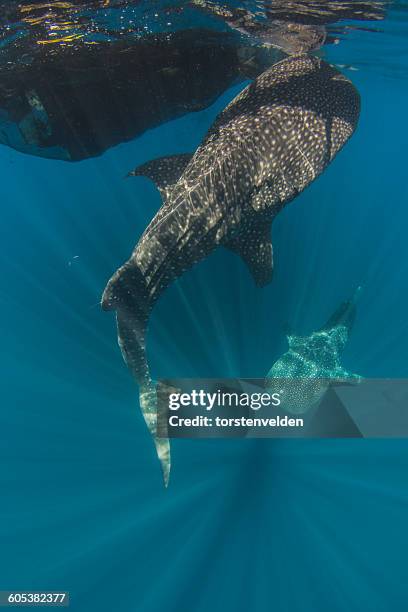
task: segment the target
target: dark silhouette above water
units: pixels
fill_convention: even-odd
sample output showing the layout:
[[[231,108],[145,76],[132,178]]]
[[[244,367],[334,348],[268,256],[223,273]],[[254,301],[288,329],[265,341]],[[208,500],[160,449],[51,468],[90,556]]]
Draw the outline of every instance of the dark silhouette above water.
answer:
[[[0,4],[0,143],[29,154],[69,161],[76,161],[99,155],[111,147],[133,139],[147,130],[186,113],[205,108],[230,86],[248,78],[254,78],[285,54],[298,54],[318,49],[325,43],[338,41],[338,37],[366,21],[383,20],[385,3],[381,1],[312,0],[257,2],[250,11],[247,3],[226,3],[209,0],[194,0],[172,4],[137,0],[40,0],[25,1],[9,0]],[[207,28],[185,29],[203,21]],[[343,24],[343,20],[353,20],[354,24]]]
[[[131,40],[120,40],[93,45],[69,46],[50,49],[46,46],[36,49],[34,54],[18,52],[18,56],[6,55],[12,62],[3,61],[0,65],[0,142],[25,153],[70,161],[76,161],[99,155],[112,146],[132,139],[149,129],[189,112],[204,109],[231,85],[258,74],[278,58],[277,53],[240,44],[234,35],[200,29],[178,31],[170,35],[159,34]]]

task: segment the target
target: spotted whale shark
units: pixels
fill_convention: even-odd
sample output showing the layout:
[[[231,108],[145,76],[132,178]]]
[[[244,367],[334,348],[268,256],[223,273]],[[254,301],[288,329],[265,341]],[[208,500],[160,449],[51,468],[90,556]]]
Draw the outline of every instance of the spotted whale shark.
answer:
[[[351,333],[356,315],[356,303],[361,290],[360,286],[352,298],[342,303],[331,316],[323,327],[313,332],[308,336],[298,336],[291,334],[287,336],[288,349],[272,366],[266,377],[266,389],[276,389],[276,383],[279,383],[285,410],[294,414],[305,413],[318,403],[333,380],[359,383],[362,379],[359,375],[348,372],[342,365],[342,355]]]
[[[301,55],[289,57],[275,64],[255,79],[220,113],[195,153],[163,157],[143,164],[131,172],[131,176],[144,176],[154,181],[163,197],[163,204],[142,235],[128,261],[118,269],[109,281],[102,296],[102,309],[116,311],[118,339],[124,359],[140,387],[141,396],[150,400],[140,402],[146,421],[153,436],[155,429],[155,413],[150,375],[146,351],[146,334],[149,315],[158,298],[170,283],[221,245],[240,255],[259,287],[271,281],[273,265],[271,223],[278,213],[324,171],[355,130],[360,112],[360,97],[352,83],[335,68],[317,57]],[[169,448],[165,441],[156,441],[166,481],[170,469]]]

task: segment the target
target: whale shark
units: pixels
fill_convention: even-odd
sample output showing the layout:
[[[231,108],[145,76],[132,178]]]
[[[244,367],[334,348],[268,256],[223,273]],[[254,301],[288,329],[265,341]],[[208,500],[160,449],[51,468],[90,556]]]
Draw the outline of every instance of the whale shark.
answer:
[[[277,381],[283,398],[283,406],[286,411],[295,414],[305,413],[319,402],[334,378],[342,382],[359,383],[362,379],[359,375],[348,372],[342,365],[341,358],[345,347],[350,337],[356,315],[356,301],[362,289],[358,288],[353,297],[340,305],[328,320],[324,326],[307,336],[287,335],[288,349],[272,366],[266,377],[266,389],[276,390]]]
[[[186,270],[206,257],[217,247],[222,246],[238,254],[246,264],[257,286],[263,286],[271,281],[273,265],[271,223],[278,213],[324,171],[356,129],[360,110],[360,97],[352,83],[335,68],[317,57],[301,55],[287,57],[264,72],[238,94],[218,116],[195,153],[163,157],[143,164],[131,172],[131,176],[144,176],[155,182],[163,198],[163,204],[142,235],[128,261],[113,274],[104,291],[101,304],[105,311],[116,311],[118,341],[124,358],[140,388],[141,395],[151,397],[152,386],[146,352],[146,331],[151,310],[166,287]],[[147,409],[141,406],[150,430],[154,436],[155,418],[154,406],[149,400]],[[165,463],[165,481],[170,467]]]

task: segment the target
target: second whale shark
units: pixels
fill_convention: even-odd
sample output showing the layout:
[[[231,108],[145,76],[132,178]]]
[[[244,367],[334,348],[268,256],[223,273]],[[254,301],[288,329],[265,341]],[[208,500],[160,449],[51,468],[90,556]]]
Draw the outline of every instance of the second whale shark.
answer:
[[[342,355],[351,333],[356,315],[356,303],[361,291],[360,286],[352,298],[342,303],[331,316],[323,327],[313,332],[308,336],[296,336],[292,334],[287,336],[288,349],[272,366],[266,377],[266,389],[275,389],[277,384],[283,396],[283,406],[285,410],[293,414],[301,414],[306,412],[318,403],[321,399],[333,380],[358,383],[362,380],[360,376],[349,372],[342,366]]]
[[[130,258],[110,279],[102,297],[102,309],[116,311],[118,338],[123,357],[140,387],[142,410],[151,433],[155,433],[155,402],[146,353],[146,333],[149,316],[154,304],[167,286],[187,269],[207,256],[218,246],[224,246],[241,256],[259,287],[271,281],[273,264],[271,236],[271,223],[278,213],[324,171],[356,129],[360,111],[360,97],[352,83],[336,69],[321,59],[305,55],[288,57],[274,65],[254,80],[219,114],[196,153],[159,158],[136,168],[131,174],[135,176],[146,176],[155,182],[163,197],[163,204],[141,237]],[[167,440],[155,441],[167,483],[170,467],[169,447]]]

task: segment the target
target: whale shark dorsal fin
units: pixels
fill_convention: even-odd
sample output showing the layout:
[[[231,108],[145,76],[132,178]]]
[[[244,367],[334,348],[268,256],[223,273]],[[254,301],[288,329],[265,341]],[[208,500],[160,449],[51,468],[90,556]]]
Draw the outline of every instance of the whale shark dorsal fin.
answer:
[[[178,180],[182,174],[194,154],[178,154],[176,155],[166,156],[155,159],[138,166],[132,171],[128,173],[127,177],[136,176],[144,176],[152,180],[160,191],[163,199],[167,198],[173,186]]]
[[[228,240],[224,246],[236,253],[240,255],[248,267],[257,285],[262,286],[266,285],[272,279],[273,263],[273,252],[271,240],[271,221],[263,221],[262,223],[250,225],[244,229],[236,236]]]
[[[287,334],[287,340],[289,347],[289,348],[293,348],[296,345],[301,341],[301,338],[291,333],[292,334]]]

